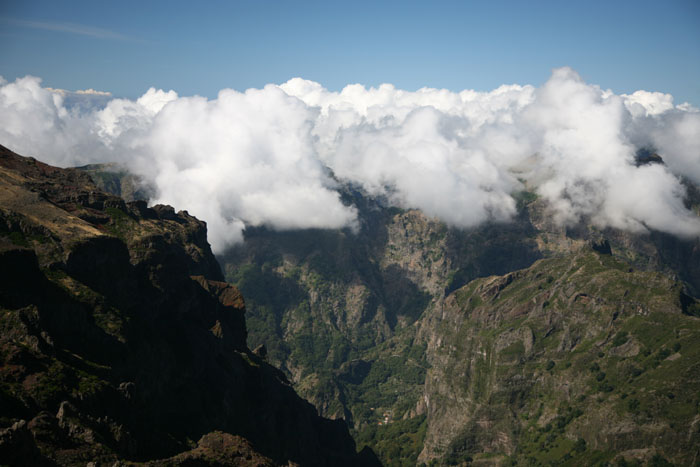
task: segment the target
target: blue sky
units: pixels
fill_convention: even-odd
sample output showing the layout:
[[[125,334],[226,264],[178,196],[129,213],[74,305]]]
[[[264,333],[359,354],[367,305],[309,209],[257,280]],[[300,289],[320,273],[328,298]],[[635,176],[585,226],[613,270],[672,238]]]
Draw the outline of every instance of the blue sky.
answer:
[[[542,84],[553,68],[567,65],[578,71],[586,81],[622,93],[640,89],[672,93],[677,104],[686,101],[700,107],[700,1],[581,1],[397,2],[273,1],[269,0],[193,2],[158,2],[140,1],[100,2],[14,1],[0,0],[0,75],[9,80],[28,74],[42,77],[46,86],[73,90],[91,88],[134,99],[151,87],[174,89],[181,95],[199,94],[213,98],[221,88],[243,89],[284,82],[295,76],[317,81],[333,91],[353,82],[373,87],[386,81],[409,91],[425,86],[440,88],[490,90],[502,84]]]

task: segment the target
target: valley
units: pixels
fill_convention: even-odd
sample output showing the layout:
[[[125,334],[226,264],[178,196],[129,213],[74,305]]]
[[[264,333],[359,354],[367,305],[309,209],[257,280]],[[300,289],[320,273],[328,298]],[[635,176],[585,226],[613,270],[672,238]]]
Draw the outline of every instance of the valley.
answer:
[[[0,453],[17,452],[70,465],[85,459],[126,459],[178,465],[191,461],[268,465],[289,461],[305,465],[371,464],[400,465],[694,465],[700,454],[700,303],[698,299],[700,241],[654,232],[640,234],[597,228],[585,221],[568,228],[552,223],[546,203],[530,190],[515,195],[519,212],[512,222],[488,223],[472,229],[455,229],[416,210],[397,208],[348,184],[341,188],[343,202],[358,209],[359,229],[277,230],[265,227],[247,227],[244,242],[213,259],[202,222],[170,208],[116,198],[126,186],[128,199],[144,197],[137,179],[115,167],[92,166],[66,172],[5,152],[2,253],[5,264],[4,293],[3,438]],[[688,183],[687,207],[699,212],[698,190]],[[319,442],[332,448],[315,452]],[[138,426],[155,430],[148,437]],[[295,407],[282,415],[279,406]]]
[[[250,346],[266,345],[269,361],[287,373],[298,391],[325,416],[346,419],[360,445],[372,446],[386,465],[451,464],[480,459],[488,463],[532,463],[569,462],[574,466],[587,459],[609,462],[623,457],[644,462],[658,453],[686,464],[697,457],[698,404],[695,347],[698,319],[694,295],[698,285],[699,244],[658,233],[635,235],[612,229],[600,230],[584,223],[564,229],[548,221],[547,206],[530,191],[518,196],[519,216],[511,223],[489,224],[470,230],[456,230],[413,210],[400,210],[347,188],[345,198],[360,210],[361,232],[342,231],[275,232],[264,228],[246,230],[246,242],[220,258],[228,281],[237,285],[247,299]],[[625,434],[605,437],[594,432],[609,411],[622,411],[641,389],[651,404],[646,412],[647,422],[633,412],[607,419],[609,431]],[[669,429],[670,418],[664,415],[668,405],[684,407],[684,422],[673,422],[676,435],[690,444],[667,440],[656,451],[653,434]],[[580,411],[587,413],[569,420],[555,434],[545,429],[556,417]],[[672,370],[660,364],[686,338],[686,353],[675,356]],[[651,381],[665,380],[668,371],[674,375],[672,386],[651,389]],[[640,380],[627,374],[646,371]],[[698,207],[692,190],[688,202]],[[656,296],[646,293],[653,283]],[[594,364],[605,370],[586,370]],[[681,392],[682,405],[674,396]]]

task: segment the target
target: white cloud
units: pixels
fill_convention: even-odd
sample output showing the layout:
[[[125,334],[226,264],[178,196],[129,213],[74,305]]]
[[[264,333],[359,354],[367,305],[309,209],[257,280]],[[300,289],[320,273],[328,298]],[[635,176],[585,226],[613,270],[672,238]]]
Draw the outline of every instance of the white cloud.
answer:
[[[386,84],[374,89],[352,84],[339,92],[329,92],[317,83],[296,78],[280,85],[245,91],[222,90],[216,98],[187,97],[151,88],[138,100],[112,99],[94,108],[75,106],[59,94],[42,87],[38,78],[26,77],[10,83],[0,79],[0,142],[18,151],[62,166],[104,161],[124,162],[155,186],[158,201],[186,210],[208,222],[211,242],[218,251],[241,239],[244,226],[265,224],[279,229],[353,227],[357,223],[355,210],[342,204],[327,168],[342,181],[350,181],[401,206],[418,208],[455,226],[468,227],[489,220],[507,221],[516,212],[512,192],[522,189],[521,178],[549,202],[552,216],[561,223],[574,223],[585,217],[598,225],[640,231],[650,228],[692,237],[700,234],[700,219],[683,207],[680,174],[700,183],[700,113],[690,105],[674,106],[671,95],[641,91],[622,96],[586,83],[570,68],[557,69],[542,87],[504,85],[490,92],[452,91],[425,88],[411,93]],[[656,147],[668,165],[636,167],[633,155],[638,147]]]
[[[651,92],[639,90],[629,95],[622,94],[621,96],[624,100],[624,103],[628,110],[635,116],[659,115],[674,108],[673,101],[673,97],[669,94],[657,92]]]
[[[654,121],[646,123],[650,127],[651,144],[659,149],[669,167],[674,173],[686,176],[696,183],[700,185],[700,113],[696,111],[690,112],[676,110],[678,111],[669,112],[661,122]]]

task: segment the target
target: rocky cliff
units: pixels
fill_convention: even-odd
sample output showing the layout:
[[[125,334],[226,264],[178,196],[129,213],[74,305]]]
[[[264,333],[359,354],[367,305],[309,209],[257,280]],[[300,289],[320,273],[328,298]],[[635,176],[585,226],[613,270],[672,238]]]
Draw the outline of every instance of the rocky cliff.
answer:
[[[194,462],[215,465],[352,465],[373,461],[370,454],[360,460],[344,423],[320,418],[312,406],[297,396],[284,375],[247,348],[243,297],[226,282],[207,242],[205,224],[184,212],[177,212],[167,206],[147,207],[145,202],[129,202],[100,191],[84,172],[55,168],[0,148],[0,416],[0,463],[14,465],[70,465],[124,461],[151,462],[155,465],[190,465]]]
[[[250,341],[256,345],[264,343],[271,349],[270,359],[286,371],[296,388],[326,416],[346,418],[359,444],[372,446],[388,465],[410,465],[420,461],[446,463],[493,456],[494,462],[559,462],[562,458],[529,458],[516,448],[525,442],[522,416],[533,417],[506,404],[501,411],[486,398],[483,408],[508,417],[497,419],[511,430],[502,443],[470,442],[459,448],[461,432],[500,433],[477,424],[469,414],[476,406],[465,402],[469,383],[498,389],[503,368],[497,365],[473,374],[459,364],[476,359],[485,350],[477,345],[462,347],[470,332],[478,333],[487,324],[460,319],[454,296],[485,277],[502,276],[528,291],[533,284],[544,295],[557,293],[557,287],[573,288],[588,296],[614,303],[622,299],[610,291],[602,297],[578,283],[551,274],[552,282],[543,281],[531,268],[541,268],[538,259],[567,262],[602,254],[607,258],[588,276],[629,281],[638,289],[662,276],[672,291],[662,298],[669,303],[665,319],[680,325],[697,319],[677,312],[693,302],[700,284],[700,240],[680,239],[660,233],[634,234],[612,229],[599,230],[585,222],[566,228],[553,223],[546,204],[532,192],[516,193],[519,213],[512,223],[488,224],[469,230],[453,229],[417,211],[392,208],[349,187],[344,187],[344,199],[359,209],[361,225],[359,232],[339,231],[272,232],[263,228],[246,230],[246,242],[221,257],[228,280],[239,285],[249,299]],[[566,435],[589,442],[576,462],[595,452],[610,459],[627,448],[592,439],[581,432]],[[520,310],[541,329],[557,318],[568,327],[572,318],[554,305],[546,315]],[[554,350],[525,356],[544,366],[564,358]],[[485,303],[482,316],[488,323],[500,314],[497,304],[479,297]],[[596,313],[590,312],[590,332],[601,332],[598,322],[607,320]],[[697,189],[689,183],[688,206],[698,209]],[[631,437],[639,435],[642,421],[626,419]],[[517,321],[502,324],[514,333],[526,332]],[[458,384],[441,385],[455,373],[465,376]],[[663,442],[658,453],[652,449],[639,454],[640,459],[666,452]],[[555,384],[544,380],[557,373],[545,372],[533,378],[546,385]],[[635,274],[606,276],[612,271],[633,268]],[[660,351],[661,340],[648,343],[648,353]],[[673,459],[689,460],[672,448],[667,453]],[[588,399],[582,406],[592,404],[599,396],[581,392]],[[688,380],[689,394],[698,390],[698,381]],[[605,354],[599,366],[613,365],[611,356]],[[543,337],[533,333],[531,345],[537,347]],[[577,315],[577,326],[587,326],[583,315]],[[646,332],[653,333],[657,325],[650,321]],[[692,363],[692,354],[682,360],[686,366]],[[557,407],[569,402],[555,397]],[[644,305],[651,297],[643,296],[638,301]],[[611,421],[610,430],[623,428]],[[682,432],[692,428],[687,419]],[[617,392],[619,397],[636,389]],[[626,314],[614,324],[626,322]],[[536,384],[526,378],[524,386]],[[512,366],[520,371],[520,360]]]
[[[636,270],[610,255],[585,248],[575,254],[537,261],[532,267],[504,275],[475,280],[449,295],[441,306],[425,315],[420,330],[428,342],[427,355],[431,367],[427,373],[423,397],[429,426],[420,460],[454,464],[470,461],[492,464],[554,464],[581,465],[599,462],[647,462],[655,458],[669,460],[682,465],[694,465],[700,458],[700,375],[696,368],[700,359],[700,304],[683,293],[683,285],[663,274]]]

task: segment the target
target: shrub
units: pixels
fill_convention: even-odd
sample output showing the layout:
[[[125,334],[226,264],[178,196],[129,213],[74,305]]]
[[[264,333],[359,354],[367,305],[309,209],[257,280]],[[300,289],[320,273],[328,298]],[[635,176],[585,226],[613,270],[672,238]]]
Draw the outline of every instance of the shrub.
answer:
[[[626,331],[619,331],[615,336],[613,340],[612,345],[613,347],[617,347],[622,345],[626,343],[629,339],[628,334]]]

